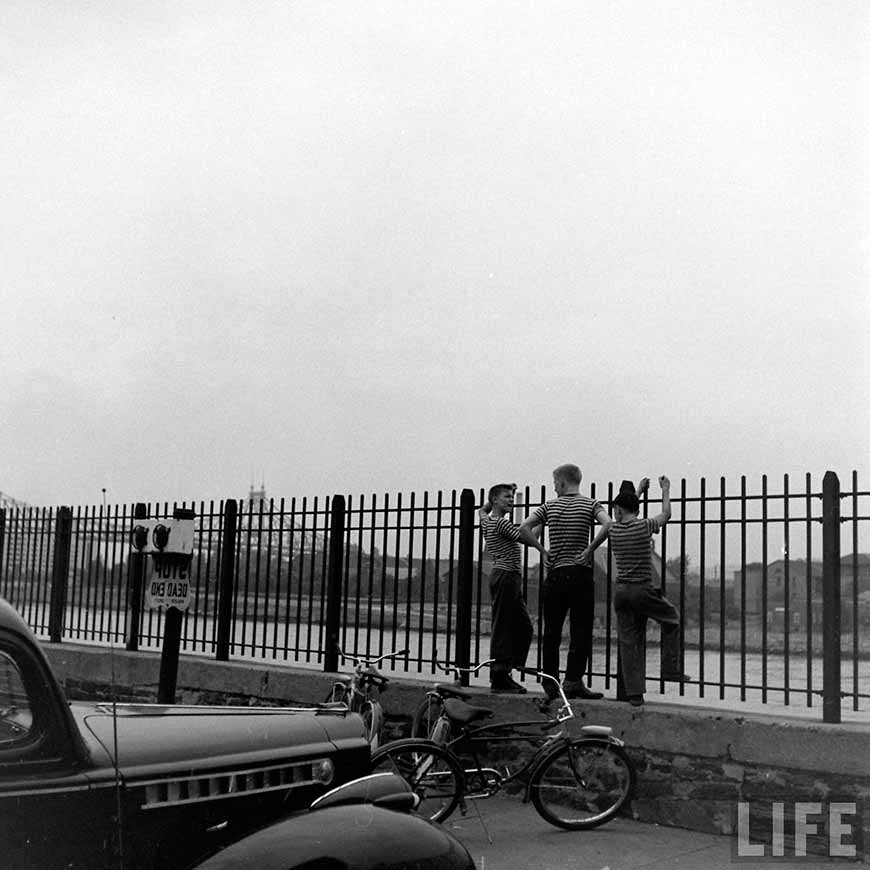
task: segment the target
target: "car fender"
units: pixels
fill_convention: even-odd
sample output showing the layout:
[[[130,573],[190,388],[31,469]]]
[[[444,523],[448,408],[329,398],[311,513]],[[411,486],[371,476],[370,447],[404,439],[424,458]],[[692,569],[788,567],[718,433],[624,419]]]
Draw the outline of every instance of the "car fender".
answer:
[[[325,808],[292,816],[245,837],[196,865],[196,870],[292,870],[307,867],[345,867],[360,870],[400,870],[415,866],[437,867],[441,870],[475,870],[474,862],[465,846],[445,830],[422,819],[366,803]]]

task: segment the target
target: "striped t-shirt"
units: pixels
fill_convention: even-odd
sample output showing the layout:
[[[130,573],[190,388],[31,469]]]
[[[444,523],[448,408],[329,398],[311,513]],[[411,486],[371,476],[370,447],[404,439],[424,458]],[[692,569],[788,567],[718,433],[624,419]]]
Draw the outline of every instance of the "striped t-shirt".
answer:
[[[521,550],[519,543],[519,527],[514,524],[509,517],[505,515],[497,519],[489,516],[481,519],[481,526],[486,542],[486,550],[493,562],[493,567],[505,570],[519,570],[521,562],[520,556]]]
[[[581,564],[580,553],[590,544],[590,531],[595,517],[602,513],[607,516],[606,512],[600,502],[578,493],[563,495],[538,507],[532,515],[543,522],[548,528],[548,549],[550,556],[550,565],[553,569]]]
[[[616,562],[617,582],[624,583],[635,583],[652,582],[651,549],[651,535],[659,531],[662,524],[655,518],[636,518],[627,522],[617,522],[611,526],[609,534],[609,546]]]

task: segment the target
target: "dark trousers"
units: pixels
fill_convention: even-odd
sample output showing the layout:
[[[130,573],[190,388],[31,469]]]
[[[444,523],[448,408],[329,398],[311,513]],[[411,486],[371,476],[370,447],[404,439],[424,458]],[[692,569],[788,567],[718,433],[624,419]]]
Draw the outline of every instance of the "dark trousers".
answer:
[[[495,568],[490,578],[490,588],[492,607],[490,657],[496,661],[491,667],[491,675],[506,675],[512,668],[525,666],[533,635],[533,627],[522,591],[521,576],[518,572]]]
[[[679,614],[673,604],[664,597],[660,589],[654,587],[649,583],[617,583],[614,593],[613,602],[616,613],[622,676],[626,695],[642,695],[645,689],[646,669],[646,631],[648,618],[654,619],[663,626],[661,653],[661,674],[665,679],[682,673],[679,644]]]
[[[580,681],[588,669],[591,658],[594,611],[594,584],[592,567],[578,565],[552,569],[545,580],[543,588],[543,607],[544,627],[542,647],[542,671],[558,679],[562,633],[566,614],[569,618],[569,648],[565,671],[565,681]],[[545,691],[550,695],[555,690],[550,686],[544,685]]]

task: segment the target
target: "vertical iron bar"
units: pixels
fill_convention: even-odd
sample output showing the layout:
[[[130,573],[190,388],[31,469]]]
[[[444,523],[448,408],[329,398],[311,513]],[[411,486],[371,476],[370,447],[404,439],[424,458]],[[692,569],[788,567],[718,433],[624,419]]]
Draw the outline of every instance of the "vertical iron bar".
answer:
[[[385,629],[386,611],[388,601],[387,590],[387,565],[389,558],[389,540],[388,536],[389,516],[389,494],[385,494],[383,512],[381,575],[381,610],[379,624],[378,638],[380,638],[379,646],[379,650],[383,650],[382,641]]]
[[[220,541],[220,565],[218,603],[218,619],[216,649],[216,661],[228,661],[231,643],[235,590],[235,559],[238,517],[238,502],[229,498],[224,504]]]
[[[323,651],[327,639],[325,633],[326,621],[328,566],[328,531],[327,527],[330,508],[330,498],[326,497],[322,514],[324,531],[321,537],[320,571],[319,575],[320,581],[318,595],[320,604],[317,625],[318,632],[317,641],[317,654],[316,659],[319,663],[322,659]],[[315,497],[315,524],[320,513],[317,508],[318,497]]]
[[[434,673],[437,648],[437,642],[439,626],[440,589],[441,573],[441,543],[443,524],[443,490],[437,490],[436,515],[437,519],[436,530],[433,589],[432,657],[430,673]]]
[[[474,540],[474,507],[475,499],[473,491],[468,488],[463,488],[460,499],[459,536],[459,550],[458,557],[456,637],[455,662],[460,668],[467,668],[470,664],[472,591]],[[462,686],[469,686],[469,676],[467,672],[463,672],[459,678]]]
[[[741,567],[740,571],[741,585],[740,632],[740,693],[741,701],[746,701],[747,663],[746,657],[747,631],[747,624],[746,620],[747,606],[747,511],[746,477],[744,474],[741,478],[741,514],[740,527],[741,549]]]
[[[699,517],[700,529],[699,601],[699,696],[704,697],[705,679],[705,642],[706,612],[705,608],[706,566],[706,480],[702,477],[700,481],[700,513]]]
[[[395,518],[395,540],[394,544],[392,600],[391,605],[392,609],[391,626],[391,648],[395,649],[397,631],[399,620],[399,587],[401,532],[401,526],[403,493],[399,492],[396,499]],[[384,638],[382,633],[378,650],[379,655],[384,654]]]
[[[6,522],[7,512],[5,508],[0,508],[0,594],[4,597],[8,597],[7,591],[8,575],[8,563],[5,559],[6,553],[5,543],[6,539]]]
[[[784,622],[783,651],[784,703],[787,707],[790,702],[790,630],[791,614],[790,599],[791,595],[790,580],[790,557],[789,546],[790,542],[789,527],[789,476],[785,473],[783,481],[783,513],[784,533],[783,552],[784,562],[783,566]]]
[[[852,576],[853,580],[852,613],[852,683],[853,711],[859,711],[859,624],[859,574],[858,551],[859,544],[858,537],[858,485],[857,470],[853,470],[852,475]]]
[[[406,594],[405,621],[405,631],[404,640],[401,647],[407,650],[410,646],[410,634],[412,619],[412,599],[413,595],[415,519],[416,505],[415,493],[413,490],[410,495],[408,539],[408,570]],[[398,644],[391,649],[395,650],[399,646]]]
[[[807,693],[806,701],[807,707],[812,707],[814,699],[813,682],[814,639],[813,612],[813,587],[812,536],[813,518],[812,513],[813,503],[811,483],[811,475],[807,472],[806,477],[805,502],[806,529],[806,566],[805,589],[806,611],[805,615],[806,645],[806,673]]]
[[[332,495],[330,510],[326,624],[326,637],[324,659],[324,672],[334,672],[338,670],[338,652],[341,627],[342,577],[346,503],[343,495]]]
[[[687,484],[686,479],[682,477],[680,500],[681,507],[680,528],[680,574],[679,578],[680,594],[680,618],[679,637],[681,653],[684,659],[686,633],[686,588],[687,584],[686,569],[687,515],[688,511],[687,496]],[[681,684],[680,689],[682,695],[685,690],[685,684]]]
[[[377,512],[377,497],[373,492],[370,512],[371,514],[369,536],[370,543],[369,550],[367,588],[368,592],[366,606],[366,656],[370,655],[373,630],[372,618],[374,594],[376,522]],[[381,620],[383,617],[382,586],[379,595]],[[361,520],[361,531],[362,529],[362,518]]]
[[[129,651],[137,651],[139,646],[144,583],[145,563],[147,556],[141,551],[131,548],[130,552],[127,578],[128,594],[128,605],[126,639],[125,647]],[[145,503],[135,503],[132,518],[132,526],[135,526],[137,520],[142,520],[147,518],[148,511]]]
[[[762,627],[762,702],[767,704],[768,684],[768,608],[769,604],[768,591],[768,502],[767,475],[762,475]]]
[[[276,580],[273,634],[273,659],[277,659],[279,646],[278,645],[279,625],[281,618],[281,591],[283,575],[285,502],[284,496],[279,501],[278,516],[278,531],[276,561]],[[289,603],[289,583],[285,595],[285,601]],[[285,640],[283,650],[285,658],[287,654],[287,645]],[[285,618],[285,633],[288,626]],[[287,605],[285,602],[285,614]]]
[[[823,716],[825,723],[839,723],[841,719],[841,627],[840,594],[840,487],[836,473],[827,471],[823,480]]]
[[[423,641],[426,609],[426,587],[428,559],[429,500],[429,490],[423,492],[423,515],[421,549],[420,612],[418,624],[418,643],[417,656],[418,664],[417,673],[422,672],[423,653],[424,645]],[[406,671],[407,669],[407,657],[406,659]]]
[[[51,643],[60,643],[62,639],[69,573],[72,526],[72,512],[69,507],[63,506],[57,510],[54,555],[52,570],[52,582],[50,606],[49,634]]]
[[[271,590],[272,546],[274,526],[274,498],[270,498],[268,507],[266,551],[265,562],[265,580],[261,652],[262,658],[266,657],[270,607]],[[262,551],[262,524],[261,526],[260,548]],[[272,647],[274,658],[274,643]]]
[[[720,527],[719,584],[720,627],[719,636],[719,696],[720,700],[725,698],[726,666],[726,633],[725,629],[726,609],[725,578],[726,552],[726,484],[725,478],[723,475],[720,479]]]

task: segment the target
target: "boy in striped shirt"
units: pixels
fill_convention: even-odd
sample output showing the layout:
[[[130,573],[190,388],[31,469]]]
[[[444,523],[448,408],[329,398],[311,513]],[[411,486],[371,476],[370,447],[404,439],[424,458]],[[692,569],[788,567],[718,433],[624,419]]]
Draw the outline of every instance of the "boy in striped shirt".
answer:
[[[492,613],[490,658],[495,660],[490,669],[491,689],[494,693],[524,694],[527,690],[511,677],[511,668],[525,666],[533,634],[533,627],[523,595],[520,568],[520,529],[511,520],[514,504],[515,484],[497,484],[489,490],[487,504],[480,509],[480,526],[486,542],[486,550],[493,563],[490,585]],[[533,545],[546,555],[543,546],[536,539]]]
[[[679,661],[679,615],[673,604],[664,597],[660,588],[653,586],[651,534],[659,532],[671,517],[669,478],[662,476],[658,479],[662,490],[662,511],[653,518],[638,518],[639,500],[631,484],[624,485],[613,503],[615,521],[609,529],[609,546],[616,564],[617,577],[613,600],[616,616],[623,682],[629,702],[634,706],[642,706],[646,671],[645,653],[647,619],[652,618],[663,626],[661,676],[667,680],[682,680]],[[638,489],[642,494],[649,482],[645,478]]]
[[[581,471],[576,465],[566,464],[554,469],[553,480],[557,497],[538,507],[520,526],[521,540],[528,542],[534,539],[534,530],[541,526],[548,526],[549,546],[548,573],[543,586],[543,604],[544,626],[542,649],[542,671],[558,680],[562,632],[566,616],[569,616],[569,646],[563,686],[566,696],[587,700],[600,699],[604,694],[588,689],[583,680],[591,658],[594,617],[594,591],[592,551],[604,538],[599,536],[590,544],[590,531],[595,520],[601,523],[604,534],[612,521],[601,503],[580,493]],[[548,700],[552,700],[558,692],[545,681],[544,690]]]

